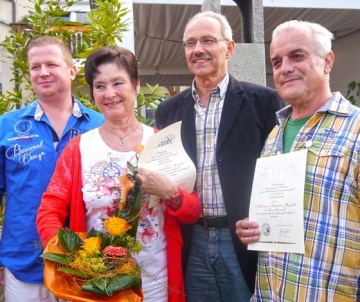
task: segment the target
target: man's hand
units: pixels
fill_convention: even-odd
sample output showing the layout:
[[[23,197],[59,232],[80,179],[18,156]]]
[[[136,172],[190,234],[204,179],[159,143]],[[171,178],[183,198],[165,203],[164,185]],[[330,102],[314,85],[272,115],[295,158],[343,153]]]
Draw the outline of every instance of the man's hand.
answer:
[[[255,242],[259,241],[260,235],[261,234],[258,223],[251,221],[249,221],[247,217],[245,219],[237,221],[236,224],[236,233],[240,240],[244,245],[249,245],[247,244]]]

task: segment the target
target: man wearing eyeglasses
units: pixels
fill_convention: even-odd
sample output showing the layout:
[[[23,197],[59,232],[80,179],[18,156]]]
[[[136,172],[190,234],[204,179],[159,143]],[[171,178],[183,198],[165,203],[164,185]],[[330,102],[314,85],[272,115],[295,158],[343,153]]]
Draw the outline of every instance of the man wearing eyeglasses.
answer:
[[[187,226],[183,225],[183,236],[184,244],[183,255],[185,274],[185,286],[187,302],[249,301],[254,288],[257,254],[249,251],[238,239],[235,232],[235,222],[248,216],[249,204],[255,163],[260,154],[264,141],[276,122],[275,112],[282,107],[282,101],[274,90],[254,84],[238,81],[228,74],[227,61],[233,56],[235,46],[230,25],[224,16],[208,11],[195,15],[186,25],[183,39],[188,67],[195,77],[190,88],[160,104],[156,113],[156,125],[160,129],[182,120],[182,139],[184,147],[197,168],[197,180],[195,188],[201,199],[203,207],[202,216],[195,225]]]

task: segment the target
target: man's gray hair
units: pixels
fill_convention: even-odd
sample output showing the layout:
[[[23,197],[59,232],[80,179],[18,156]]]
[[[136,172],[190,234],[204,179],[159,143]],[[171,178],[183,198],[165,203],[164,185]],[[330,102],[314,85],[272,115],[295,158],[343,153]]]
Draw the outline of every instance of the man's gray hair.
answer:
[[[306,21],[295,20],[291,20],[278,25],[275,29],[272,34],[272,40],[279,34],[288,30],[295,29],[308,29],[313,33],[315,44],[316,49],[316,53],[321,57],[325,57],[331,50],[332,44],[332,40],[334,39],[334,35],[328,30],[324,27],[319,24]]]
[[[185,33],[188,27],[192,22],[196,20],[204,17],[208,18],[212,18],[216,20],[220,23],[221,27],[221,30],[223,37],[216,37],[219,38],[223,38],[227,40],[227,41],[231,41],[233,40],[232,35],[232,30],[230,25],[227,19],[224,15],[211,11],[204,11],[206,12],[202,12],[195,15],[191,18],[190,19],[186,25],[184,31],[183,41],[185,41]]]

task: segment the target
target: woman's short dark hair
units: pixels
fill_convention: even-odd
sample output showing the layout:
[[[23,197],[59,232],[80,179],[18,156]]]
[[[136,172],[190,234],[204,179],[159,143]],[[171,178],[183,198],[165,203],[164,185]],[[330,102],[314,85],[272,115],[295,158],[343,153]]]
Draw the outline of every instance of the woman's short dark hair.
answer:
[[[133,53],[127,49],[117,46],[106,46],[97,50],[90,54],[86,60],[85,65],[85,77],[88,84],[90,88],[90,96],[92,100],[94,100],[93,93],[93,83],[95,75],[99,73],[98,68],[100,65],[110,63],[116,63],[118,67],[125,70],[129,76],[135,89],[139,81],[138,68],[138,63]]]

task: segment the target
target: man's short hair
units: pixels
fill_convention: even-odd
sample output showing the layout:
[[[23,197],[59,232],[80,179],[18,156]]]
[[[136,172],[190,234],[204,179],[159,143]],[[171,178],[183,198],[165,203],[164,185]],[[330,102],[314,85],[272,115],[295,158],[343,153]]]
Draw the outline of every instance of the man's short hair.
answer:
[[[42,47],[50,45],[54,45],[58,46],[61,50],[62,51],[64,60],[69,67],[73,66],[73,59],[71,51],[68,45],[67,45],[60,39],[56,37],[52,36],[42,36],[31,39],[27,46],[27,55],[28,55],[31,49],[35,47]]]
[[[216,37],[219,38],[223,38],[227,40],[227,41],[231,41],[233,40],[232,31],[231,27],[227,19],[224,15],[210,11],[206,11],[197,14],[190,18],[190,19],[186,25],[184,30],[183,41],[185,41],[185,33],[189,25],[194,21],[200,18],[206,17],[208,18],[212,18],[216,20],[220,23],[221,27],[221,30],[223,37]]]
[[[295,20],[291,20],[278,25],[275,29],[272,34],[272,40],[279,34],[288,30],[297,29],[306,29],[312,32],[314,38],[315,44],[315,50],[317,54],[321,57],[325,57],[331,51],[332,43],[333,38],[334,40],[334,35],[328,30],[324,27],[319,24],[306,21]]]

